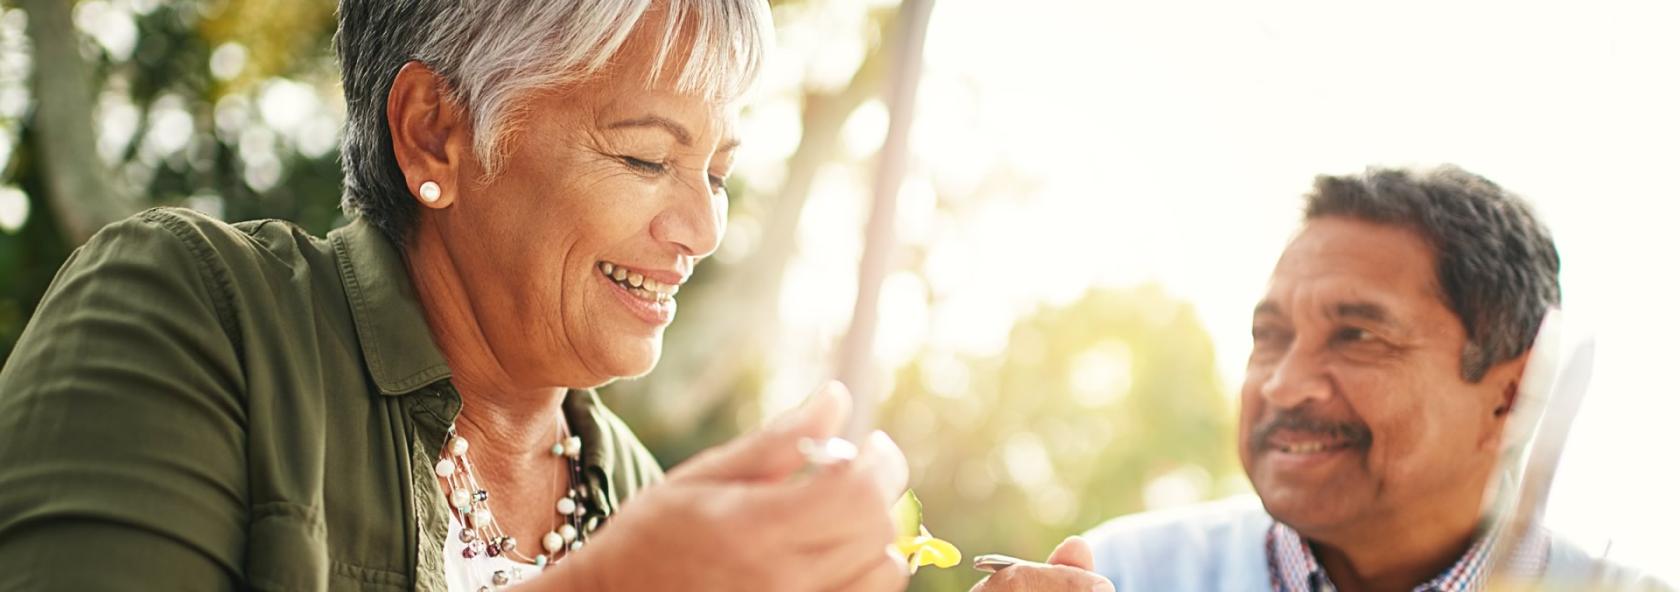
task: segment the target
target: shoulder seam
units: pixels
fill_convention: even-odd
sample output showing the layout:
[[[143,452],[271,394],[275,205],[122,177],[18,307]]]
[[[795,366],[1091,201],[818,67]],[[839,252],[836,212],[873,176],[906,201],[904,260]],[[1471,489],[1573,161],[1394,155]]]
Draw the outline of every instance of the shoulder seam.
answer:
[[[228,336],[238,359],[243,362],[245,357],[242,334],[238,326],[236,310],[231,309],[234,298],[233,281],[225,267],[212,265],[215,256],[206,241],[192,237],[194,232],[183,219],[159,208],[153,208],[140,213],[140,219],[155,224],[169,233],[194,256],[194,262],[201,279],[213,292],[210,299],[212,307],[224,331]]]

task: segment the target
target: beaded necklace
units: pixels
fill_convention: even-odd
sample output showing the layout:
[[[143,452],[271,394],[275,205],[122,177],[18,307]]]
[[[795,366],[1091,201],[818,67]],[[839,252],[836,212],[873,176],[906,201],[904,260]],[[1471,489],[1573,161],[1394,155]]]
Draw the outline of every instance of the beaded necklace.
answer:
[[[539,570],[551,564],[566,553],[580,549],[588,538],[582,523],[590,490],[584,485],[581,459],[582,443],[580,438],[571,434],[563,416],[557,416],[557,440],[547,451],[562,464],[555,472],[555,487],[558,487],[560,471],[569,471],[571,484],[555,503],[555,515],[550,531],[543,535],[541,542],[542,551],[532,556],[525,555],[512,537],[501,528],[491,509],[489,492],[479,484],[469,453],[470,443],[458,434],[453,424],[449,429],[444,452],[433,471],[448,482],[448,501],[462,526],[459,536],[464,545],[462,557],[469,560],[482,557],[486,560],[504,555],[517,561],[536,566]],[[491,577],[490,586],[478,586],[481,591],[508,585],[523,579],[523,570],[496,570]]]

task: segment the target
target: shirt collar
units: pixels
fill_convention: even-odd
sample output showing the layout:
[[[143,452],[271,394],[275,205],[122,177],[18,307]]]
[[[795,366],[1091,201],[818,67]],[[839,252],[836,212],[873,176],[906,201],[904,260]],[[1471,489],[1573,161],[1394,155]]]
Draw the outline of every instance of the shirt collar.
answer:
[[[586,467],[601,469],[604,475],[612,475],[614,470],[613,456],[605,435],[608,420],[604,416],[605,408],[594,389],[575,389],[568,392],[562,406],[568,425],[576,436],[580,438],[582,446],[580,459]]]
[[[1315,557],[1309,544],[1296,531],[1280,522],[1274,522],[1266,537],[1266,555],[1273,590],[1280,592],[1317,592],[1334,591],[1335,587]],[[1504,530],[1502,525],[1484,532],[1453,565],[1430,581],[1413,588],[1413,592],[1461,592],[1479,590],[1485,587],[1493,542]],[[1537,576],[1544,570],[1550,535],[1540,529],[1518,546],[1512,567],[1521,573],[1517,576]]]
[[[330,232],[328,237],[334,249],[366,366],[380,392],[385,395],[404,395],[450,376],[450,370],[433,340],[401,254],[393,243],[375,228],[358,218],[349,225]]]

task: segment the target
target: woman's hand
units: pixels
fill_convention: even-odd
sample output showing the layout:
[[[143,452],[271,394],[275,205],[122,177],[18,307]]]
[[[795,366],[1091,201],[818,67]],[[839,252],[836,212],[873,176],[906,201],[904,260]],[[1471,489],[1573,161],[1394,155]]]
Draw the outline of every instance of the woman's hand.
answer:
[[[616,592],[643,590],[764,590],[769,591],[900,590],[908,583],[904,560],[886,552],[895,535],[888,510],[906,486],[907,469],[901,450],[879,431],[860,443],[858,458],[797,475],[807,465],[796,444],[803,438],[821,439],[835,435],[847,416],[851,400],[841,385],[831,382],[804,404],[764,429],[706,451],[674,470],[666,481],[634,497],[587,546],[555,567],[583,589]]]

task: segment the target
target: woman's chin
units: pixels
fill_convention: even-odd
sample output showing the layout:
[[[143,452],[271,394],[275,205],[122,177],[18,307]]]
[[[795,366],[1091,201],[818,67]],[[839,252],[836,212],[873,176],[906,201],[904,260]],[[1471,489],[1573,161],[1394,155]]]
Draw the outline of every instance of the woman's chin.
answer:
[[[637,378],[646,375],[654,369],[662,353],[662,338],[651,339],[622,339],[598,352],[595,363],[588,366],[605,375],[599,378],[601,385],[618,379]]]

